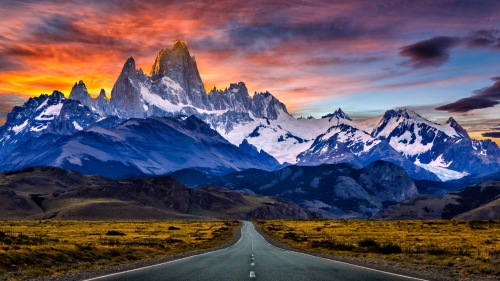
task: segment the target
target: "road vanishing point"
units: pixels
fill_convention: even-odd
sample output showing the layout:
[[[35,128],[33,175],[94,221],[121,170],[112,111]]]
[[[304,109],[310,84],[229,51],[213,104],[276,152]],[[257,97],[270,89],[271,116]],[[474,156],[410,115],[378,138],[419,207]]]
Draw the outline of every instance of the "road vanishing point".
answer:
[[[131,270],[95,278],[87,280],[112,281],[153,281],[174,280],[178,281],[187,280],[191,281],[204,280],[226,280],[231,281],[236,280],[295,281],[316,280],[361,281],[399,281],[422,280],[417,278],[409,277],[366,268],[278,248],[268,243],[255,229],[254,225],[250,222],[245,221],[241,231],[241,239],[235,244],[227,248],[151,266]]]

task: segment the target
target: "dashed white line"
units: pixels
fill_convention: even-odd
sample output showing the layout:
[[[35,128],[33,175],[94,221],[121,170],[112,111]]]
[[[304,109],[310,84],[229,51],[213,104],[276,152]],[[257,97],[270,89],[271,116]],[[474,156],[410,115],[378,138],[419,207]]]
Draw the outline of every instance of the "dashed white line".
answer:
[[[254,271],[250,271],[250,278],[256,278],[256,276]]]
[[[251,266],[255,266],[255,263],[253,262],[252,261]]]

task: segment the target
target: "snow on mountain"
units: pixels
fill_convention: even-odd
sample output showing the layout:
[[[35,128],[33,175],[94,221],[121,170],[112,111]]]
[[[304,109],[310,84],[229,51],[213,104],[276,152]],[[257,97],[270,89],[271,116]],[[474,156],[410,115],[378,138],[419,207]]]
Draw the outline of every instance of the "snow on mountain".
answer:
[[[13,108],[12,112],[8,114],[7,119],[4,125],[0,127],[0,156],[8,155],[12,150],[21,145],[30,138],[37,137],[47,132],[59,134],[66,134],[64,126],[73,121],[66,118],[59,118],[61,112],[66,112],[74,104],[82,105],[79,102],[71,100],[65,99],[61,92],[55,91],[51,95],[43,94],[38,97],[31,98],[22,106],[17,106]],[[85,112],[81,114],[93,118],[93,113],[88,109],[80,108],[75,111]],[[75,112],[74,108],[70,110]]]
[[[31,99],[23,106],[14,108],[5,125],[0,128],[0,145],[3,153],[7,153],[33,137],[39,137],[45,134],[69,135],[92,128],[111,129],[131,118],[188,116],[193,115],[204,121],[235,146],[254,147],[257,151],[268,153],[282,163],[309,165],[313,164],[348,162],[363,166],[378,159],[383,159],[403,166],[413,177],[435,179],[435,174],[449,173],[444,178],[457,177],[464,174],[489,173],[500,171],[500,150],[494,142],[472,140],[464,129],[452,118],[442,125],[431,122],[410,110],[389,110],[381,116],[363,121],[353,121],[341,108],[319,119],[311,118],[295,118],[288,113],[286,106],[269,92],[249,94],[246,85],[242,82],[232,84],[224,90],[213,89],[207,94],[198,71],[195,58],[191,56],[185,43],[177,40],[172,46],[160,51],[149,75],[136,68],[134,59],[130,57],[125,63],[113,87],[109,101],[103,89],[96,99],[92,100],[83,81],[76,82],[67,100],[60,92]],[[57,137],[47,137],[47,142],[52,141]]]
[[[41,165],[55,166],[78,171],[89,174],[99,174],[104,176],[123,177],[131,174],[142,175],[159,175],[185,168],[195,168],[212,173],[224,173],[251,168],[270,170],[280,166],[275,159],[264,152],[258,152],[251,147],[238,148],[230,143],[198,118],[192,116],[187,118],[151,117],[144,119],[130,119],[124,123],[111,129],[107,129],[100,127],[94,127],[86,131],[80,131],[68,137],[58,139],[56,143],[46,143],[46,145],[38,145],[34,154],[34,147],[29,147],[27,156],[18,151],[8,158],[6,163],[1,164],[0,169],[19,169],[26,166]]]
[[[379,118],[377,124],[371,129],[371,135],[388,143],[396,150],[412,162],[433,172],[437,171],[434,167],[445,168],[459,173],[449,172],[457,177],[463,174],[479,174],[497,172],[500,168],[500,151],[497,145],[492,142],[472,140],[464,129],[451,117],[444,125],[432,123],[411,110],[388,110],[384,115]]]
[[[388,110],[371,131],[371,135],[387,142],[398,151],[409,158],[415,157],[423,154],[431,150],[433,146],[436,142],[443,143],[447,141],[453,141],[464,138],[456,132],[455,129],[448,125],[440,125],[429,121],[423,118],[411,110],[403,110]]]
[[[327,118],[319,119],[295,119],[287,113],[282,111],[277,111],[276,120],[271,120],[267,118],[257,118],[250,112],[250,117],[252,121],[245,123],[235,125],[233,129],[228,132],[222,129],[218,128],[219,133],[234,144],[240,143],[245,140],[259,149],[263,150],[272,155],[280,162],[293,164],[297,163],[297,155],[311,146],[312,141],[320,134],[326,131],[333,123],[337,124],[338,120],[336,119],[332,121]]]
[[[467,173],[463,173],[455,171],[445,168],[439,166],[435,166],[431,164],[425,164],[417,163],[416,165],[421,167],[435,174],[442,181],[448,181],[463,178],[463,177],[468,175]]]

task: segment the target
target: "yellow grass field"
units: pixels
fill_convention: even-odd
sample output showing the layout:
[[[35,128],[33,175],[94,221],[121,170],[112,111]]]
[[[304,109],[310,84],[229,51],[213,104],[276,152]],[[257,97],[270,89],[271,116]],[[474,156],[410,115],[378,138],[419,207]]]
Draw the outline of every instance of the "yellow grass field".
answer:
[[[427,221],[409,221],[343,220],[277,220],[273,221],[256,221],[260,228],[273,239],[297,249],[351,259],[366,263],[371,263],[394,266],[416,270],[425,270],[431,267],[438,270],[447,276],[465,278],[472,275],[496,280],[500,280],[500,221],[457,221],[453,220]]]
[[[146,259],[195,251],[217,247],[229,242],[240,223],[236,221],[93,221],[1,221],[0,226],[0,280],[22,280],[37,277],[68,273],[74,271],[85,270],[125,263]]]

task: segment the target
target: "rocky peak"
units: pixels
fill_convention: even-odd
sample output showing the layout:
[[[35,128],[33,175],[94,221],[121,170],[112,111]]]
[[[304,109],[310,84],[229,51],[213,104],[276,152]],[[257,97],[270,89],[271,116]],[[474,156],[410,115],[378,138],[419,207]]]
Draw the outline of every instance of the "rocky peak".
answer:
[[[446,122],[450,127],[454,128],[456,132],[466,138],[470,138],[470,137],[465,129],[459,125],[457,121],[452,117],[450,117]]]
[[[341,108],[337,109],[339,110],[334,111],[334,113],[331,113],[321,117],[324,118],[329,118],[329,122],[330,121],[334,118],[341,119],[345,119],[351,121],[353,120],[344,112],[343,112]]]
[[[251,107],[251,111],[254,116],[258,118],[267,118],[271,120],[276,120],[280,114],[282,112],[288,115],[290,114],[287,111],[286,106],[282,103],[267,91],[263,93],[259,93],[255,92],[252,101]]]
[[[252,100],[248,93],[246,86],[242,81],[238,83],[231,83],[229,88],[227,88],[224,90],[218,90],[214,87],[208,94],[208,99],[214,110],[226,110],[226,109],[239,112],[245,112],[249,110],[251,106]]]
[[[110,103],[110,102],[107,97],[104,89],[101,89],[101,90],[98,97],[93,101],[93,108],[94,112],[99,114],[103,116],[107,116],[112,115],[112,109]]]
[[[49,99],[50,99],[57,103],[64,99],[65,99],[64,94],[61,92],[57,90],[54,90],[52,94],[50,96],[49,94]]]
[[[95,99],[98,100],[104,100],[108,101],[108,98],[107,97],[104,89],[101,89],[99,94],[97,98]]]
[[[157,56],[151,70],[151,80],[156,83],[165,79],[161,79],[165,77],[168,83],[172,88],[180,88],[185,92],[187,103],[198,108],[210,110],[212,108],[208,100],[206,92],[197,67],[196,61],[190,54],[186,44],[178,39],[171,47],[161,50]]]
[[[132,79],[136,79],[137,76],[136,69],[135,61],[133,57],[129,57],[131,58],[128,58],[122,69],[121,75],[124,74],[130,78]]]
[[[90,95],[87,90],[86,86],[82,80],[78,81],[80,82],[74,84],[70,93],[69,98],[75,100],[80,101],[80,103],[90,108],[92,103],[92,99]]]
[[[131,56],[125,63],[119,76],[112,89],[110,103],[112,107],[116,109],[120,117],[131,118],[143,118],[145,114],[141,98],[140,89],[134,60]]]
[[[271,167],[278,167],[280,164],[276,159],[267,153],[263,150],[258,149],[253,145],[248,142],[245,138],[239,146],[239,148],[247,154],[251,155],[253,157],[257,158],[261,162]]]

